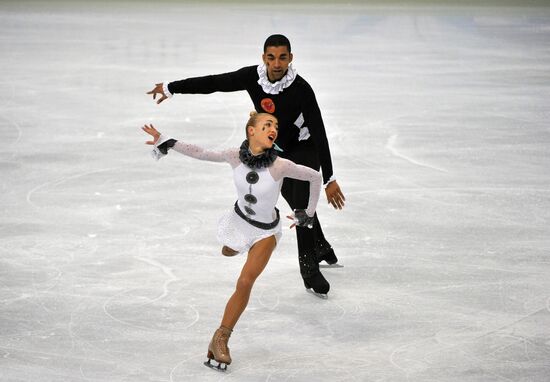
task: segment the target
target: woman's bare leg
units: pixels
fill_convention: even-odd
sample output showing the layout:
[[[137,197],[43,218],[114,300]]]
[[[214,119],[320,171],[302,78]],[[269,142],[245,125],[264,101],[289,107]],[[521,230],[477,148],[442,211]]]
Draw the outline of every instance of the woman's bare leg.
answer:
[[[254,244],[249,250],[247,258],[237,282],[235,291],[227,303],[221,325],[226,328],[233,329],[239,318],[247,306],[252,288],[255,281],[265,268],[276,245],[276,240],[273,235]]]

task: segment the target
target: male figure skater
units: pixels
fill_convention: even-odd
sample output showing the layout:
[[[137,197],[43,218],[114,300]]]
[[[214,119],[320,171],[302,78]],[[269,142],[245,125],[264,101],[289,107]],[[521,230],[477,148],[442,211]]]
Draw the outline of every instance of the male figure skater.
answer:
[[[321,168],[328,202],[336,209],[343,209],[345,198],[334,176],[329,146],[321,113],[311,86],[298,74],[291,64],[293,57],[289,40],[284,35],[276,34],[268,37],[264,43],[263,64],[245,67],[233,72],[185,79],[168,83],[160,83],[147,93],[153,95],[153,100],[160,94],[157,105],[176,93],[185,94],[210,94],[214,92],[229,92],[247,90],[257,112],[266,112],[275,115],[279,122],[279,135],[275,144],[280,150],[279,155],[294,162],[317,170]],[[301,227],[296,228],[300,270],[306,288],[321,297],[326,298],[330,285],[319,270],[319,262],[324,260],[329,264],[336,264],[338,260],[331,246],[325,238],[316,214],[313,229]],[[292,209],[306,209],[309,196],[309,183],[294,179],[284,179],[281,193]]]

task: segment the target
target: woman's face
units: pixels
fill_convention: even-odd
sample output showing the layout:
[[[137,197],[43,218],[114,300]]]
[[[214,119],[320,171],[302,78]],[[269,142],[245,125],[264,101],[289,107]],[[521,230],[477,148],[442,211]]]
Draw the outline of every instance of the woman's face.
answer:
[[[254,127],[252,132],[249,138],[251,141],[251,143],[258,144],[263,150],[272,148],[274,143],[277,138],[278,134],[278,121],[274,116],[266,114],[259,116]]]

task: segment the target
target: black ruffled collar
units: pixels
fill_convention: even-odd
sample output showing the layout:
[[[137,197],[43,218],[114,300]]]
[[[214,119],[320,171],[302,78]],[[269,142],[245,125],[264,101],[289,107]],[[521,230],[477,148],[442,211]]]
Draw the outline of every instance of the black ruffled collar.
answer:
[[[253,169],[258,169],[271,166],[270,165],[274,162],[277,157],[277,153],[274,147],[271,148],[258,155],[253,155],[249,148],[249,144],[248,140],[244,140],[240,147],[239,153],[239,157],[242,163]]]

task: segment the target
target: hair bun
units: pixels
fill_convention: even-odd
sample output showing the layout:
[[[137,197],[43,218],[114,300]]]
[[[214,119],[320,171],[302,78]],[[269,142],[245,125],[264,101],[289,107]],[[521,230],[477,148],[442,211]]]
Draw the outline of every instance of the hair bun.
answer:
[[[257,111],[254,110],[250,112],[249,115],[251,117],[252,117],[258,114]]]

